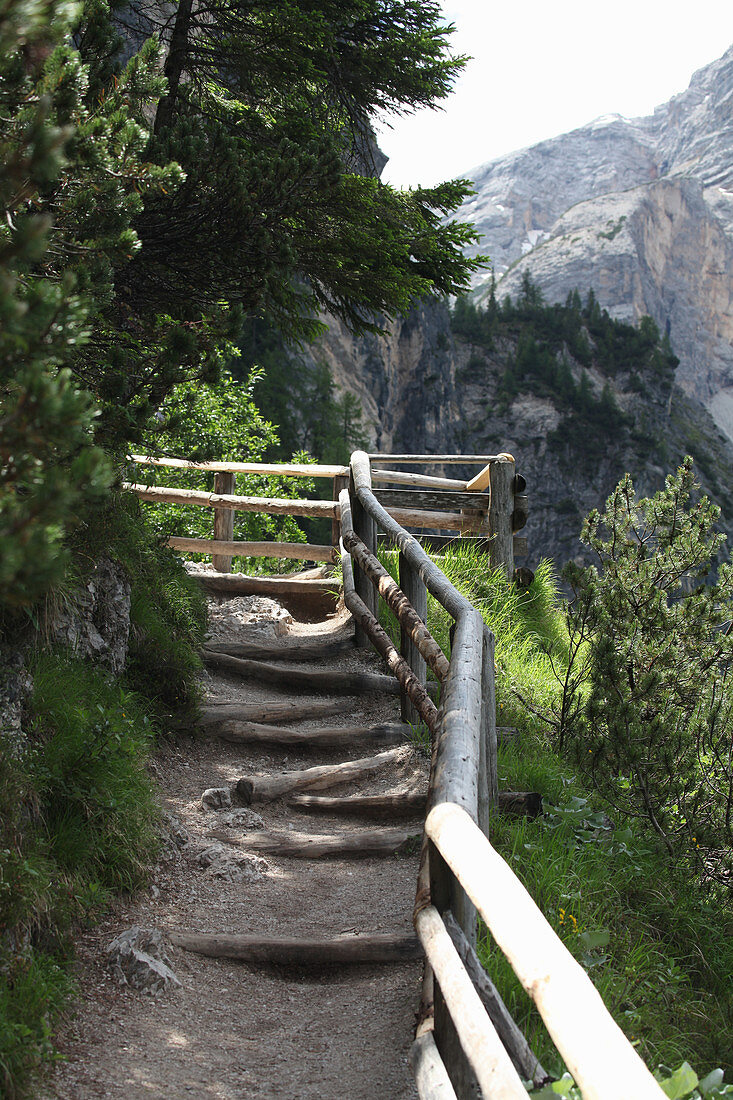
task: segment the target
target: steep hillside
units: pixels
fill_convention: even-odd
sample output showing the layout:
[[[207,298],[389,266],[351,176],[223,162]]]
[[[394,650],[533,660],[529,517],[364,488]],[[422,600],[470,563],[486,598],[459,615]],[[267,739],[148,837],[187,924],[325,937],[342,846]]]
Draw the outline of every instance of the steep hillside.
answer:
[[[463,205],[460,215],[475,223],[483,236],[480,248],[492,255],[499,297],[518,294],[525,269],[550,301],[564,301],[568,292],[593,288],[601,305],[617,318],[634,322],[649,314],[670,337],[680,361],[676,379],[685,392],[704,402],[717,424],[733,439],[733,121],[733,46],[722,58],[695,73],[687,90],[660,107],[650,117],[632,120],[609,115],[573,132],[492,161],[469,173],[478,193]],[[478,301],[486,301],[490,289],[486,282],[477,289]]]

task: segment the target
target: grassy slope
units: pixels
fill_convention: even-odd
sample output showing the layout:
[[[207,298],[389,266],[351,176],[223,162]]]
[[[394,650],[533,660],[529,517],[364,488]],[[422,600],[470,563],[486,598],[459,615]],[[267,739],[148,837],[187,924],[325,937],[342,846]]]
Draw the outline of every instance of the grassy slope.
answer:
[[[498,723],[518,727],[520,739],[500,752],[499,779],[504,789],[540,791],[544,801],[544,814],[534,821],[494,816],[491,841],[514,870],[574,955],[585,965],[614,1017],[651,1067],[676,1066],[685,1058],[702,1073],[718,1066],[733,1074],[730,1036],[733,1032],[733,907],[728,899],[706,895],[672,866],[653,838],[608,817],[607,811],[574,769],[553,750],[550,727],[527,708],[548,709],[559,688],[554,670],[562,671],[567,642],[551,565],[542,564],[529,591],[519,592],[500,575],[488,573],[486,559],[457,547],[440,560],[441,568],[482,612],[496,637]],[[559,1076],[563,1067],[537,1013],[506,962],[486,933],[480,948],[485,965],[547,1070]],[[443,610],[431,600],[428,621],[447,652],[449,619]]]

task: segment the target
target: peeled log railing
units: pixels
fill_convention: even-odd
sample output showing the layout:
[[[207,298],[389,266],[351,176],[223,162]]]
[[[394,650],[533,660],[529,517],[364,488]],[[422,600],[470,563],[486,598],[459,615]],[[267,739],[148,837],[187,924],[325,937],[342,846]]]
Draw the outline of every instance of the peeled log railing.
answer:
[[[432,735],[432,756],[425,828],[414,915],[415,927],[426,957],[420,1020],[410,1059],[422,1100],[483,1095],[488,1100],[525,1099],[524,1077],[540,1082],[544,1074],[498,998],[479,995],[491,984],[472,953],[478,912],[536,1006],[567,1067],[587,1100],[658,1099],[664,1093],[605,1007],[591,980],[560,940],[511,869],[493,849],[488,838],[490,803],[497,801],[496,733],[494,691],[494,639],[477,610],[458,592],[420,546],[384,508],[373,488],[369,456],[359,451],[352,456],[350,489],[340,492],[344,597],[367,641],[388,657],[388,663]],[[500,455],[482,473],[491,485],[497,525],[490,530],[511,562],[511,535],[515,521],[513,464]],[[449,663],[425,626],[427,590],[456,620]],[[379,528],[400,553],[400,585],[386,577],[374,553]],[[402,631],[402,658],[378,622],[378,600],[381,595],[396,616]],[[427,660],[443,687],[439,710],[419,693]],[[393,461],[419,461],[418,456],[390,456]],[[455,456],[436,456],[435,461],[450,462]]]

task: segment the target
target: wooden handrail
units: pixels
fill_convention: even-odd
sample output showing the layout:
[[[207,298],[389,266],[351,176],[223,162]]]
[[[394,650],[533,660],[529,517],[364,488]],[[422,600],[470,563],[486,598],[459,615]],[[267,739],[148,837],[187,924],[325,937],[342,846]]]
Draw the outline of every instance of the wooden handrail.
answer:
[[[373,494],[369,455],[356,451],[351,462],[352,494],[366,517],[384,531],[436,599],[456,619],[451,654],[435,728],[425,831],[414,916],[415,926],[437,980],[435,1022],[435,1044],[432,1039],[430,1005],[423,1004],[424,1019],[413,1050],[419,1094],[425,1100],[451,1094],[444,1075],[447,1067],[458,1100],[474,1094],[476,1080],[487,1098],[522,1098],[526,1091],[487,1015],[439,913],[452,909],[470,947],[471,905],[475,906],[536,1005],[585,1100],[618,1100],[620,1087],[628,1100],[658,1100],[664,1093],[609,1013],[590,979],[558,937],[512,870],[494,850],[487,839],[487,803],[495,786],[495,716],[488,718],[494,699],[493,637],[479,612],[461,594]],[[485,465],[471,487],[492,487],[492,508],[507,511],[514,496],[526,486],[517,484],[512,456],[504,455],[477,458]],[[361,539],[352,535],[349,507],[346,537],[342,538],[345,584],[348,571],[353,591],[349,548],[367,577],[386,598],[395,582],[384,583],[384,570],[371,567],[374,556]],[[460,1043],[457,1049],[443,1032],[446,1011]],[[390,456],[396,461],[427,461],[427,456]],[[458,461],[458,456],[431,456],[433,461]],[[348,493],[342,493],[342,521],[349,503]]]
[[[131,453],[127,458],[134,463],[183,469],[187,470],[238,473],[256,475],[331,479],[349,475],[349,467],[335,465],[284,463],[251,463],[221,460],[216,460],[197,462],[189,460],[163,456],[145,456]]]
[[[498,854],[464,808],[446,801],[430,809],[426,821],[426,832],[478,910],[523,985],[536,1004],[548,1030],[586,1100],[619,1100],[620,1094],[632,1100],[659,1100],[663,1091],[609,1013],[587,973],[566,948],[513,871]]]
[[[264,512],[269,514],[302,516],[314,518],[331,518],[338,515],[338,504],[331,501],[241,496],[232,494],[219,494],[167,487],[158,487],[124,482],[122,487],[145,500],[249,512]]]

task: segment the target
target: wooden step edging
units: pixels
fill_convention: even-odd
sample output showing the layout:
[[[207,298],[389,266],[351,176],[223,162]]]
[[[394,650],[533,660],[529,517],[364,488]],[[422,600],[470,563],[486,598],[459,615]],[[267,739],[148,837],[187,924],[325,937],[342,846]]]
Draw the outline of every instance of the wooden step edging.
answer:
[[[409,933],[344,934],[322,938],[272,937],[249,935],[212,934],[178,931],[170,931],[169,937],[172,944],[185,950],[217,958],[226,958],[256,965],[299,966],[345,965],[358,964],[399,963],[421,958],[423,953],[416,936]]]
[[[332,834],[301,834],[288,831],[261,831],[249,832],[242,837],[233,837],[228,830],[212,830],[207,834],[210,838],[263,855],[302,859],[343,858],[367,858],[379,856],[390,856],[409,851],[412,847],[417,854],[422,836],[422,824],[411,830],[391,828],[371,829]]]
[[[383,745],[393,745],[405,742],[409,735],[409,727],[398,722],[369,726],[324,727],[312,730],[295,729],[258,723],[224,723],[218,735],[227,742],[248,744],[267,743],[294,746],[304,749],[355,746],[370,744]]]
[[[269,661],[274,660],[300,661],[319,660],[332,657],[348,651],[353,651],[356,645],[353,634],[342,638],[318,642],[296,640],[270,645],[251,642],[241,642],[211,639],[205,643],[205,648],[212,652],[224,653],[237,658]]]
[[[245,703],[223,701],[219,702],[211,702],[201,708],[198,724],[205,729],[226,723],[267,721],[272,722],[289,722],[327,717],[343,713],[348,701],[342,698],[302,703],[279,702]]]
[[[395,695],[400,693],[399,683],[394,677],[378,673],[340,671],[306,670],[270,663],[233,657],[225,653],[204,648],[202,656],[206,665],[269,683],[307,691],[322,691],[352,694],[363,692],[373,692]]]
[[[273,775],[254,775],[241,778],[235,784],[235,795],[247,805],[260,802],[267,802],[302,789],[323,789],[349,782],[407,759],[410,750],[401,747],[388,750],[373,756],[333,765],[325,765]]]

